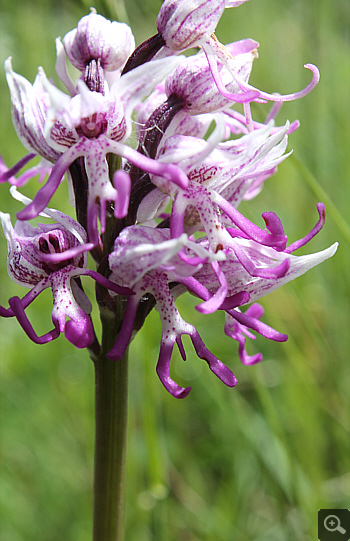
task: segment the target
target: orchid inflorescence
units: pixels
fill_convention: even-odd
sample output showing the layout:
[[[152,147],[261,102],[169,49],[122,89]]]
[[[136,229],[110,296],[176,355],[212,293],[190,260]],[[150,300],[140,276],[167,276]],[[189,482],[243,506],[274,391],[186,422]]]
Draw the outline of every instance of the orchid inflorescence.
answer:
[[[156,370],[165,388],[175,397],[184,398],[191,389],[178,386],[170,377],[170,359],[176,342],[182,358],[186,358],[181,335],[189,335],[197,354],[226,385],[233,387],[238,383],[233,373],[207,349],[196,328],[181,317],[174,300],[187,291],[200,299],[197,310],[206,315],[222,309],[225,313],[224,333],[237,341],[240,360],[247,366],[261,361],[262,354],[248,355],[245,347],[246,337],[254,338],[252,330],[272,340],[285,341],[288,337],[260,321],[264,309],[255,301],[335,254],[337,244],[321,252],[297,257],[291,254],[319,233],[325,221],[325,206],[317,204],[318,222],[307,235],[289,246],[281,221],[274,212],[264,212],[265,230],[250,222],[237,209],[241,200],[250,200],[260,192],[266,179],[275,173],[279,164],[286,158],[288,135],[299,127],[298,121],[276,127],[274,119],[282,102],[301,98],[315,87],[319,78],[318,68],[307,63],[313,79],[304,90],[284,96],[261,91],[249,84],[249,77],[259,44],[249,38],[223,46],[216,38],[214,31],[225,8],[236,7],[248,0],[164,0],[157,19],[158,33],[136,48],[131,30],[125,23],[111,22],[91,10],[65,38],[56,40],[56,73],[68,92],[62,92],[40,69],[33,85],[13,71],[10,57],[4,64],[11,95],[13,123],[18,136],[29,153],[10,169],[0,161],[0,181],[11,183],[11,194],[24,205],[13,228],[9,214],[0,213],[8,247],[8,273],[15,282],[30,289],[23,298],[11,297],[8,308],[0,307],[0,316],[16,318],[28,336],[38,344],[48,343],[64,332],[68,341],[97,355],[101,348],[90,317],[92,306],[82,287],[81,276],[88,276],[97,282],[97,300],[102,312],[114,320],[114,333],[106,352],[109,359],[118,361],[154,306],[159,313],[162,329],[159,357]],[[46,288],[52,288],[54,329],[38,337],[25,312],[26,307]],[[70,197],[76,211],[76,220],[49,207],[49,201],[67,173]],[[264,124],[252,120],[250,102],[275,102]],[[46,180],[32,201],[16,190],[37,175]],[[77,82],[71,79],[66,66],[67,59],[79,73]],[[55,223],[32,225],[28,222],[36,217],[51,218]],[[38,155],[42,160],[19,175],[22,168]],[[89,252],[97,264],[97,271],[86,268]],[[199,52],[187,57],[178,53],[196,47]],[[235,104],[243,104],[243,113],[236,111]],[[243,313],[240,307],[253,302]]]

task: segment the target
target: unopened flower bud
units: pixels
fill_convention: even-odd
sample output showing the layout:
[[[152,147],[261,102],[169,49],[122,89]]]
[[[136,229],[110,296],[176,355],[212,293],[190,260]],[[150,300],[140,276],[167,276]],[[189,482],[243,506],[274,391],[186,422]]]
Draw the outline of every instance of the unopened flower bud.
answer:
[[[103,69],[109,71],[113,71],[121,67],[126,61],[135,47],[135,42],[130,27],[124,23],[112,22],[99,15],[92,11],[90,14],[82,18],[75,29],[66,34],[62,41],[68,58],[74,67],[81,71],[85,71],[86,68],[92,60],[99,61]]]
[[[226,0],[165,0],[158,15],[157,22],[157,28],[165,42],[166,47],[174,51],[181,51],[190,47],[198,46],[202,41],[206,41],[214,31],[225,8]]]

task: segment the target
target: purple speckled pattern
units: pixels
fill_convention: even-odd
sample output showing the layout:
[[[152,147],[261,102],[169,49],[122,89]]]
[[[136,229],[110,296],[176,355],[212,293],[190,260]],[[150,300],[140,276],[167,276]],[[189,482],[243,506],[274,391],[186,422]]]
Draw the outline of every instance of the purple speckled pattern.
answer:
[[[28,336],[37,343],[44,343],[55,338],[61,333],[65,333],[66,338],[78,348],[88,347],[94,341],[94,331],[89,314],[91,310],[91,303],[80,289],[74,279],[83,275],[88,275],[106,287],[110,287],[115,293],[128,295],[132,293],[130,289],[119,287],[94,271],[86,269],[87,260],[86,253],[79,250],[86,239],[86,233],[76,221],[60,212],[49,209],[45,209],[44,217],[57,217],[60,223],[53,224],[38,224],[37,228],[25,221],[17,221],[13,229],[9,214],[0,213],[0,218],[7,241],[8,247],[7,267],[10,278],[20,285],[31,288],[30,292],[21,299],[15,297],[9,300],[9,309],[0,306],[0,315],[4,317],[11,317],[15,316]],[[37,336],[26,315],[24,310],[43,290],[51,287],[53,299],[52,320],[54,324],[54,330],[40,337]],[[18,199],[22,200],[21,195],[15,195]]]
[[[326,212],[323,202],[317,203],[318,220],[304,236],[290,244],[281,220],[272,209],[249,221],[238,208],[241,201],[253,199],[272,182],[267,182],[291,153],[288,139],[301,125],[296,118],[280,126],[275,120],[283,102],[299,99],[313,90],[320,77],[316,65],[304,64],[311,73],[311,81],[304,89],[284,95],[270,94],[251,85],[249,80],[260,43],[250,38],[223,45],[215,36],[215,29],[226,8],[235,8],[249,0],[164,0],[157,19],[157,33],[135,48],[133,33],[127,24],[109,21],[92,9],[63,39],[56,38],[56,72],[66,91],[61,91],[40,67],[33,85],[13,71],[10,57],[4,65],[10,91],[14,129],[28,153],[10,168],[0,156],[0,184],[9,183],[12,196],[22,205],[13,228],[9,214],[1,211],[0,216],[8,246],[7,268],[10,278],[29,291],[22,297],[10,297],[8,307],[0,306],[0,317],[15,317],[27,336],[38,345],[50,342],[62,334],[77,348],[88,348],[94,359],[102,355],[118,363],[153,307],[158,312],[162,328],[155,370],[166,390],[175,398],[185,398],[191,389],[176,382],[171,375],[171,356],[176,345],[183,360],[187,359],[182,337],[187,334],[197,355],[226,386],[235,387],[238,381],[232,371],[207,348],[194,324],[184,320],[176,305],[176,299],[187,292],[197,297],[196,312],[200,318],[219,310],[224,312],[224,333],[238,343],[238,358],[247,367],[262,361],[262,353],[247,351],[247,339],[255,340],[256,334],[281,343],[289,337],[263,322],[264,308],[255,302],[334,255],[337,243],[317,253],[298,256],[294,252],[309,243],[324,227]],[[52,329],[39,337],[25,311],[45,288],[52,291]],[[70,202],[75,210],[74,218],[47,206],[66,176]],[[101,312],[102,336],[95,332],[91,315],[92,305],[83,288],[85,280],[96,281],[96,300]],[[32,200],[17,190],[37,175],[42,183]],[[263,122],[255,121],[250,103],[256,101],[261,109],[271,101]],[[80,72],[74,81],[70,76],[67,61]],[[196,47],[189,56],[179,53]],[[96,271],[88,264],[89,258],[96,263]],[[25,168],[37,156],[40,162]]]

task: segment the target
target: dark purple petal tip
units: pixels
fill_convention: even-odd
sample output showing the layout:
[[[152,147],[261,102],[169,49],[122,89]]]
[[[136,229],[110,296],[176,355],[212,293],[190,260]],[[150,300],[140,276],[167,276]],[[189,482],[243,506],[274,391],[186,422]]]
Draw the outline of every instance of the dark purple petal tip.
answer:
[[[87,347],[93,343],[94,339],[94,333],[92,324],[90,318],[86,315],[86,319],[79,324],[75,321],[71,320],[68,320],[65,325],[65,336],[68,341],[72,343],[75,347],[79,348],[83,348]]]
[[[172,396],[179,399],[185,398],[189,393],[192,387],[187,387],[185,388],[181,387],[175,382],[171,379],[170,374],[170,363],[171,355],[173,350],[174,344],[173,342],[169,343],[164,343],[164,341],[161,345],[156,371],[159,378],[163,385]]]
[[[229,387],[235,387],[237,384],[237,379],[231,370],[219,360],[215,358],[215,360],[211,360],[205,359],[208,363],[210,369],[223,383]]]

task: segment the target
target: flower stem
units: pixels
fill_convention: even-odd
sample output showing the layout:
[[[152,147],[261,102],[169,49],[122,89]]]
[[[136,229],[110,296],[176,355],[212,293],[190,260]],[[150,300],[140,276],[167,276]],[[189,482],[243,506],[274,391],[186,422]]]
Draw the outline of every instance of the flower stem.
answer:
[[[95,405],[96,413],[95,448],[94,487],[94,508],[93,541],[124,541],[125,517],[126,456],[127,414],[127,390],[128,350],[120,361],[112,361],[101,355],[95,362],[96,401]]]

